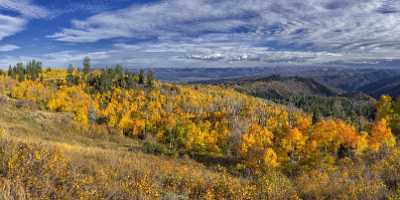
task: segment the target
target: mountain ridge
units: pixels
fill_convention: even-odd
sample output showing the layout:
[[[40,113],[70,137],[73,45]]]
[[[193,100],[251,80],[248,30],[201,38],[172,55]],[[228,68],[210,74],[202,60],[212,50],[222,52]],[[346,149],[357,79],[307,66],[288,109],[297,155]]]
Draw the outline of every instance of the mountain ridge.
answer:
[[[400,76],[393,76],[395,77],[385,78],[360,87],[358,90],[368,94],[377,98],[382,95],[389,95],[393,97],[396,97],[400,95]]]

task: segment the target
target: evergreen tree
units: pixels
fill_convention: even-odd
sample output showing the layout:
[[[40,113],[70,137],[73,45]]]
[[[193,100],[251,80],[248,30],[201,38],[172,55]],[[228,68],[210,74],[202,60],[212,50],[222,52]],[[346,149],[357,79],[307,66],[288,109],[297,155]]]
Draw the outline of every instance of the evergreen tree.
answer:
[[[73,74],[74,70],[74,68],[72,64],[71,63],[68,67],[67,72],[66,80],[69,85],[74,85],[75,83],[75,78]]]
[[[137,83],[137,75],[135,73],[131,72],[125,72],[126,75],[125,80],[127,89],[128,88],[134,88],[136,83]]]
[[[144,84],[145,80],[145,73],[143,69],[142,68],[139,72],[138,83],[140,84]]]
[[[151,70],[147,72],[146,82],[148,87],[153,87],[154,85],[154,81],[155,79],[154,72]]]
[[[114,78],[116,82],[116,84],[117,86],[122,88],[126,88],[127,86],[125,79],[126,74],[125,73],[123,68],[121,64],[120,66],[119,64],[115,66],[114,71],[114,76],[115,76]]]
[[[91,61],[89,57],[85,57],[83,61],[83,72],[85,75],[89,73],[90,71],[91,65]]]
[[[9,65],[8,74],[6,74],[10,77],[12,77],[13,73],[12,67],[13,66]]]
[[[41,73],[42,73],[42,66],[41,62],[35,61],[37,60],[33,60],[29,62],[28,63],[24,69],[25,71],[25,75],[28,80],[34,80],[34,81],[38,79],[39,78]]]
[[[18,63],[16,69],[17,74],[18,78],[19,79],[17,80],[21,82],[25,80],[25,69],[23,65],[23,63]]]
[[[124,70],[122,66],[118,64],[118,66],[117,64],[114,70],[117,77],[118,76],[120,79],[123,75],[124,77]]]
[[[17,68],[15,65],[12,69],[12,77],[13,79],[17,79]]]

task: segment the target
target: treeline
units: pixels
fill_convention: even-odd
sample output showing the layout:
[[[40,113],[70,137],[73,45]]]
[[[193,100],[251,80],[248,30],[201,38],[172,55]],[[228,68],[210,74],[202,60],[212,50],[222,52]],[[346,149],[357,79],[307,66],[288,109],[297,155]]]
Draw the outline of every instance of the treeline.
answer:
[[[90,57],[85,57],[83,63],[83,67],[82,69],[69,65],[67,69],[67,74],[64,80],[57,80],[65,83],[70,86],[79,85],[84,83],[96,92],[102,92],[109,91],[116,87],[128,89],[140,86],[149,87],[153,87],[156,81],[154,72],[150,70],[146,71],[141,69],[137,72],[124,69],[121,65],[117,65],[114,67],[109,67],[98,69],[92,69]],[[0,70],[0,75],[5,75],[21,82],[26,80],[30,80],[34,81],[38,80],[43,81],[43,72],[48,72],[53,70],[50,67],[44,70],[41,62],[33,60],[26,64],[18,63],[14,66],[10,65],[7,71]]]
[[[42,78],[41,76],[42,70],[42,63],[34,60],[33,60],[24,65],[23,63],[19,63],[13,66],[10,65],[8,70],[7,73],[8,76],[13,78],[21,82],[22,81],[27,80],[31,80],[35,81]]]
[[[153,87],[155,83],[155,77],[154,72],[150,70],[146,72],[142,69],[137,73],[131,70],[125,70],[121,65],[117,65],[114,67],[108,67],[100,69],[92,70],[90,58],[86,57],[83,62],[83,69],[81,70],[70,65],[67,70],[66,83],[71,86],[80,84],[84,82],[90,88],[92,93],[95,92],[104,92],[112,90],[114,88],[122,88],[127,89],[136,87],[140,86],[149,87]]]
[[[321,95],[299,94],[282,94],[275,90],[255,89],[248,87],[242,85],[238,90],[238,91],[269,100],[279,104],[290,106],[294,106],[308,113],[313,113],[313,121],[316,122],[324,118],[330,117],[339,118],[351,122],[355,122],[360,128],[364,125],[366,121],[370,121],[374,119],[375,107],[374,109],[375,100],[371,97],[357,96],[357,93],[352,96],[327,96]]]
[[[87,78],[87,85],[93,89],[97,92],[103,92],[110,91],[114,88],[118,88],[131,89],[140,86],[144,86],[150,88],[154,86],[156,80],[152,71],[145,72],[144,70],[140,70],[138,74],[132,71],[125,71],[121,65],[117,65],[112,68],[108,68],[99,70],[99,73],[94,73],[90,74]]]
[[[349,122],[354,122],[358,127],[362,129],[363,125],[365,125],[365,121],[370,121],[374,119],[374,114],[375,110],[374,106],[375,102],[370,99],[357,99],[349,97],[333,96],[330,97],[314,95],[292,95],[289,99],[283,100],[279,100],[275,99],[272,101],[279,103],[287,105],[292,105],[297,107],[308,113],[313,113],[313,121],[318,121],[324,118],[329,117],[339,118],[345,120]]]

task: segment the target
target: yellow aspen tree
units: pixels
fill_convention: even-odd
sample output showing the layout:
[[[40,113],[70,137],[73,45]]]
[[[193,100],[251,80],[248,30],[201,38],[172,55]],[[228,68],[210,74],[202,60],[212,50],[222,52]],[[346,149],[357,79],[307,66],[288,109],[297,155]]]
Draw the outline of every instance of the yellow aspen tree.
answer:
[[[376,120],[385,119],[388,121],[392,120],[391,119],[391,115],[393,114],[393,106],[392,99],[390,96],[382,95],[376,105],[377,112],[376,113]]]
[[[370,131],[369,144],[370,149],[375,152],[380,150],[382,146],[385,146],[390,148],[395,146],[396,144],[396,140],[391,131],[390,127],[388,127],[388,124],[386,119],[381,119],[376,121],[375,121],[372,126]]]
[[[281,159],[287,160],[291,159],[295,159],[299,160],[300,159],[300,155],[302,152],[306,143],[307,137],[303,135],[301,131],[297,128],[291,128],[287,130],[286,134],[282,140],[281,145],[283,152]]]
[[[88,125],[89,120],[88,117],[88,110],[90,106],[90,96],[84,92],[82,88],[76,86],[72,87],[64,87],[58,90],[50,99],[47,104],[47,106],[50,110],[55,111],[66,112],[70,112],[74,113],[75,119],[80,122],[84,125]]]
[[[294,113],[293,116],[293,122],[294,120],[293,127],[294,127],[298,129],[303,133],[307,133],[309,128],[312,126],[312,116],[298,113]]]
[[[279,165],[278,160],[276,153],[272,147],[273,143],[273,134],[266,128],[264,128],[255,123],[252,124],[247,132],[241,136],[241,141],[239,149],[241,156],[245,159],[245,164],[251,168],[255,169],[259,169],[267,167],[275,167]]]

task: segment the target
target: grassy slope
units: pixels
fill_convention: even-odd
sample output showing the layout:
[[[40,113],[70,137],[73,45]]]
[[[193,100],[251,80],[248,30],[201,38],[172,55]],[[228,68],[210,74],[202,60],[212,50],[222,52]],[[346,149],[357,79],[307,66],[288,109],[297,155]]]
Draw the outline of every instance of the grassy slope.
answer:
[[[3,185],[3,192],[0,186],[0,200],[2,191],[4,197],[11,197],[23,192],[11,190],[20,184],[24,193],[29,194],[26,198],[33,198],[43,196],[55,195],[51,188],[53,183],[47,183],[49,192],[35,187],[29,188],[29,179],[22,178],[15,183],[12,171],[22,169],[11,169],[10,164],[12,154],[16,155],[13,149],[15,144],[29,147],[29,151],[54,151],[67,160],[67,167],[62,167],[62,171],[71,171],[71,175],[65,176],[65,181],[72,183],[86,181],[82,190],[78,189],[64,192],[63,198],[69,198],[74,199],[78,197],[88,198],[137,199],[152,199],[156,197],[170,197],[175,200],[180,193],[180,198],[198,198],[208,194],[208,190],[218,186],[222,179],[228,179],[225,184],[232,184],[235,191],[234,185],[239,183],[238,179],[211,170],[196,162],[186,158],[180,158],[174,159],[166,157],[146,154],[141,152],[142,145],[139,141],[116,135],[101,134],[97,130],[95,136],[89,131],[85,131],[66,114],[52,113],[24,108],[16,108],[12,100],[4,103],[4,99],[0,110],[0,126],[6,133],[1,138],[1,144],[9,158],[3,155],[1,162],[3,167],[0,171],[7,171],[0,177],[0,184],[9,185],[9,189]],[[45,176],[39,171],[35,171],[34,167],[30,170],[29,176]],[[29,168],[24,164],[32,162],[34,166],[38,165],[33,158],[22,163],[23,168]],[[24,152],[21,160],[32,156],[30,152]],[[24,173],[18,172],[18,177]],[[90,196],[85,192],[91,191]],[[143,182],[143,186],[137,184]],[[137,189],[144,187],[148,189]],[[236,190],[240,189],[239,184]],[[57,192],[59,196],[62,192]]]
[[[236,177],[224,172],[223,169],[205,166],[188,158],[174,158],[143,153],[143,142],[108,133],[105,129],[93,129],[85,130],[72,120],[72,116],[68,114],[46,112],[26,107],[17,108],[15,100],[0,96],[0,199],[135,199],[292,199],[296,199],[297,195],[305,199],[384,199],[393,193],[399,180],[400,152],[378,160],[372,164],[366,164],[361,160],[348,163],[344,163],[333,169],[316,169],[289,180],[278,173],[268,174],[260,178],[248,179]]]

